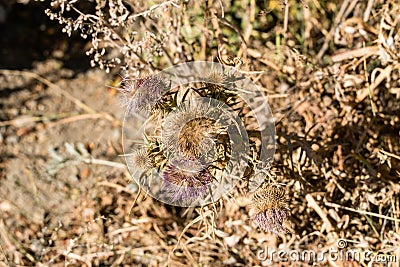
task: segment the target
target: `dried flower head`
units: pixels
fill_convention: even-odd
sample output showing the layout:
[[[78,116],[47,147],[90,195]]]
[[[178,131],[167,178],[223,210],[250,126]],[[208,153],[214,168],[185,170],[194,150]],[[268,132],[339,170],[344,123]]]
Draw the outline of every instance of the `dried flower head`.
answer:
[[[122,82],[122,88],[118,89],[122,92],[122,105],[127,106],[129,111],[137,112],[140,111],[148,111],[153,108],[159,99],[167,92],[168,88],[167,84],[160,76],[156,75],[149,76],[137,79],[136,82],[125,78]]]
[[[234,82],[239,79],[231,68],[225,68],[223,69],[212,69],[208,74],[205,79],[204,83],[206,88],[203,92],[204,96],[216,99],[230,106],[237,102],[238,98],[237,90],[232,90],[234,86],[233,85]]]
[[[167,151],[174,154],[179,154],[188,158],[198,158],[203,155],[210,155],[214,153],[214,142],[212,142],[217,134],[222,131],[223,127],[215,120],[207,116],[207,111],[200,113],[199,110],[182,109],[176,112],[170,113],[163,125],[163,143]]]
[[[283,224],[290,213],[289,205],[285,197],[285,190],[277,184],[273,184],[264,182],[260,187],[253,195],[253,207],[254,215],[253,220],[257,223],[259,227],[266,231],[273,232],[271,233],[277,234],[283,232],[287,232]]]
[[[184,155],[188,157],[197,157],[208,152],[212,149],[211,143],[204,142],[207,138],[212,139],[213,135],[215,132],[215,124],[216,124],[213,120],[206,118],[195,118],[184,125],[181,130],[178,136],[178,148],[180,152]]]
[[[152,160],[150,156],[145,148],[142,148],[135,150],[132,155],[132,162],[134,167],[141,170],[148,170],[152,168],[153,167]]]
[[[208,186],[212,181],[212,176],[208,169],[197,160],[195,159],[172,159],[163,171],[162,175],[166,182],[165,191],[170,194],[172,201],[181,201],[185,203],[191,203],[206,196]]]
[[[221,90],[225,88],[223,86],[227,81],[227,75],[221,70],[211,70],[207,76],[206,77],[206,83],[207,87],[213,91]]]

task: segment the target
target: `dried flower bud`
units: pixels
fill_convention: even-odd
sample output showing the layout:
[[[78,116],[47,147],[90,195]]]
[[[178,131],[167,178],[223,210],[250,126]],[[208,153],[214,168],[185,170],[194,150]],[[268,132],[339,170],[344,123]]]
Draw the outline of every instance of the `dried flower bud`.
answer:
[[[205,197],[207,193],[207,187],[212,181],[212,175],[197,159],[173,159],[165,169],[162,174],[167,183],[165,188],[166,192],[170,194],[173,201],[181,201],[185,203],[190,203]]]
[[[132,162],[134,167],[141,170],[148,170],[152,168],[152,160],[150,156],[145,148],[143,148],[136,150],[132,155]]]
[[[228,68],[229,69],[212,69],[206,77],[204,82],[206,90],[204,92],[204,96],[216,99],[230,106],[234,105],[239,99],[237,90],[232,90],[232,83],[238,79],[237,75],[231,71],[233,70]]]
[[[223,71],[219,70],[212,70],[206,77],[206,86],[213,91],[223,90],[224,89],[223,85],[227,82],[227,77],[225,73]]]
[[[277,234],[283,232],[287,232],[283,224],[290,213],[289,205],[285,197],[285,190],[278,185],[264,182],[261,186],[253,195],[253,203],[252,207],[254,214],[253,218],[260,228],[267,231]]]

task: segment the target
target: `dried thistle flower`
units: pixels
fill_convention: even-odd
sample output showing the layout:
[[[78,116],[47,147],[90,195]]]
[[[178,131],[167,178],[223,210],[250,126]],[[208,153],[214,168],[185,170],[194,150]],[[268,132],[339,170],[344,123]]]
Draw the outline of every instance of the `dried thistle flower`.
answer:
[[[118,89],[122,92],[122,105],[128,107],[128,111],[131,112],[148,111],[153,108],[159,99],[166,93],[168,89],[168,85],[162,78],[157,75],[153,75],[137,79],[136,82],[125,78],[122,82],[122,88]]]
[[[207,76],[206,77],[206,85],[211,91],[215,91],[222,90],[224,89],[223,85],[227,82],[227,76],[223,71],[219,70],[211,70]]]
[[[275,234],[286,232],[286,230],[283,224],[290,213],[289,205],[285,197],[285,190],[277,184],[273,184],[264,182],[260,187],[253,195],[253,203],[252,207],[254,214],[253,218],[260,228],[266,231],[271,232]]]
[[[203,92],[204,96],[216,99],[230,106],[236,103],[238,99],[238,95],[236,91],[232,91],[232,82],[238,79],[237,75],[232,71],[234,70],[227,68],[228,69],[212,69],[208,74],[205,79],[204,83],[206,88]]]
[[[141,170],[148,170],[152,168],[153,167],[152,160],[150,156],[145,148],[142,148],[135,150],[132,155],[132,162],[134,167]]]
[[[163,178],[168,182],[165,188],[166,192],[170,194],[173,201],[181,201],[186,203],[190,203],[206,196],[208,186],[212,181],[212,176],[208,169],[197,160],[195,159],[172,159],[168,165],[167,165],[162,174]]]
[[[206,118],[195,118],[184,125],[181,130],[178,137],[178,147],[180,152],[184,155],[188,157],[194,157],[198,158],[201,155],[206,153],[213,148],[208,146],[207,147],[207,143],[203,141],[207,138],[212,139],[212,133],[215,132],[215,123],[213,120]]]
[[[207,142],[207,141],[212,141],[218,133],[222,131],[223,127],[217,122],[206,115],[207,111],[203,112],[198,110],[190,110],[184,109],[177,112],[170,113],[163,125],[163,140],[166,150],[174,154],[179,154],[187,158],[200,158],[201,156],[213,154],[214,142]]]

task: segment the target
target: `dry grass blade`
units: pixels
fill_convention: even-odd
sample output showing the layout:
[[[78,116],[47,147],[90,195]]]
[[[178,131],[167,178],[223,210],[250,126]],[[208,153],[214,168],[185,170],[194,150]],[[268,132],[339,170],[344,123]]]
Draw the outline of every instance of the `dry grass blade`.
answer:
[[[323,221],[327,232],[331,232],[334,229],[327,216],[327,213],[324,211],[322,209],[316,202],[312,195],[308,194],[306,196],[307,203],[308,201],[308,206],[315,210],[320,217]]]
[[[357,102],[360,102],[364,100],[368,95],[372,95],[373,94],[375,89],[385,80],[389,80],[393,71],[396,69],[400,69],[400,64],[395,64],[397,65],[391,65],[387,66],[384,70],[379,69],[375,69],[373,73],[371,75],[371,80],[372,82],[370,86],[366,88],[363,88],[357,95]],[[375,78],[374,74],[378,71],[380,71],[379,75]]]
[[[340,9],[330,30],[327,36],[325,36],[325,40],[323,44],[316,57],[317,57],[317,60],[320,60],[325,53],[328,48],[329,48],[329,43],[330,43],[332,39],[337,26],[343,18],[343,16],[350,2],[350,0],[346,0],[340,5]]]
[[[379,51],[379,47],[377,46],[368,46],[370,47],[365,47],[347,51],[341,52],[337,54],[332,55],[331,58],[334,63],[356,58],[360,57],[364,57],[367,58],[375,54]]]
[[[358,210],[351,208],[346,207],[333,203],[326,202],[325,205],[329,207],[331,207],[343,209],[354,212],[364,215],[374,216],[375,217],[384,219],[396,222],[400,222],[400,219],[395,218],[379,214],[371,212],[360,210]]]
[[[169,259],[176,249],[177,249],[181,242],[181,240],[183,236],[187,231],[187,230],[195,224],[204,220],[206,220],[204,219],[215,212],[211,210],[209,210],[204,213],[200,215],[194,219],[189,223],[186,226],[181,233],[178,238],[177,243],[169,255]]]

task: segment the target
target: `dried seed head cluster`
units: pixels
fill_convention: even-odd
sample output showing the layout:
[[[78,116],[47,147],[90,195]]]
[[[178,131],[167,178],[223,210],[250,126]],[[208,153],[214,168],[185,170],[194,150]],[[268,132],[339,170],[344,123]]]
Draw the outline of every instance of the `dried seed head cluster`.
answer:
[[[281,233],[287,231],[283,225],[286,219],[289,215],[290,211],[288,203],[285,197],[285,190],[281,187],[279,185],[267,183],[265,182],[253,195],[253,204],[254,220],[263,230],[271,232],[276,234]]]
[[[184,83],[173,88],[169,88],[176,81],[167,82],[170,73],[141,78],[133,82],[125,80],[121,90],[129,100],[125,103],[132,112],[149,111],[143,124],[145,129],[143,133],[147,150],[140,150],[133,155],[134,166],[145,171],[140,178],[147,182],[148,190],[156,190],[157,197],[167,202],[187,206],[197,203],[207,203],[209,199],[214,199],[215,192],[222,192],[217,197],[224,193],[245,173],[249,183],[254,173],[257,159],[253,159],[246,149],[250,146],[254,154],[260,154],[261,135],[257,135],[251,140],[244,134],[247,130],[252,129],[250,107],[237,89],[241,89],[245,83],[231,84],[244,78],[231,69],[227,68],[215,69],[213,65],[206,79],[201,82]],[[288,215],[289,211],[282,192],[276,187],[262,187],[255,195],[255,200],[254,208],[256,212],[255,219],[263,229],[274,232],[281,232],[283,228],[282,224]],[[154,175],[160,174],[161,179],[152,179]],[[156,180],[156,187],[149,183]],[[253,162],[248,162],[249,157]]]
[[[229,70],[223,70],[213,69],[207,74],[205,81],[205,87],[207,88],[206,92],[209,97],[217,99],[229,105],[238,101],[237,93],[234,93],[228,89],[228,85],[236,80],[235,74],[230,72]]]
[[[144,69],[152,69],[154,61],[160,58],[165,58],[164,48],[172,41],[170,36],[178,36],[177,26],[173,25],[168,18],[173,18],[177,16],[175,10],[180,7],[175,1],[167,1],[157,4],[152,2],[140,1],[140,3],[132,1],[107,1],[103,0],[93,1],[71,0],[49,0],[49,8],[45,11],[51,20],[56,20],[63,26],[62,31],[70,35],[74,32],[78,32],[83,38],[91,40],[91,47],[86,53],[92,57],[91,63],[93,67],[97,65],[108,73],[113,69],[122,69],[127,72],[136,75]]]

